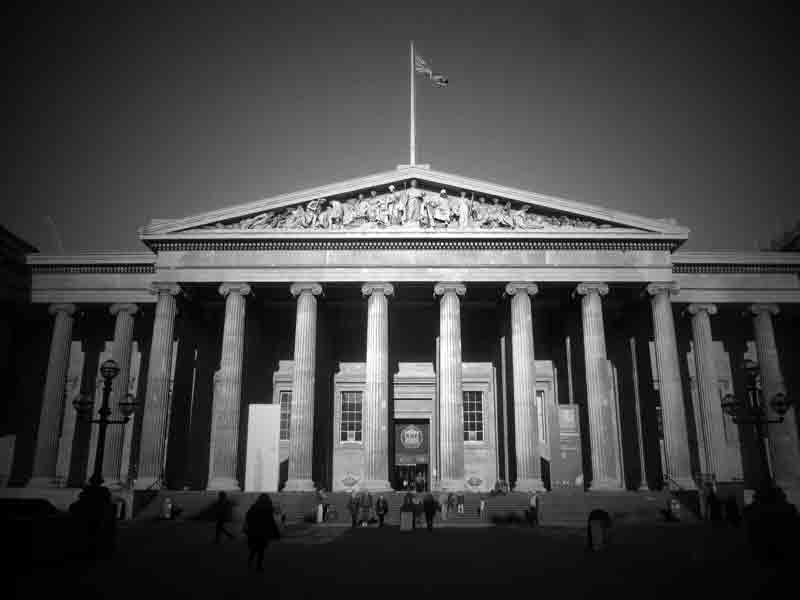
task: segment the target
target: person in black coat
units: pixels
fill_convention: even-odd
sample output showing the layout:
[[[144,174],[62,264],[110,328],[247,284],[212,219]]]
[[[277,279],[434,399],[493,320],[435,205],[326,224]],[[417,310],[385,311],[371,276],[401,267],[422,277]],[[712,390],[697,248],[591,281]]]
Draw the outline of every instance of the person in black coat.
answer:
[[[261,494],[247,512],[245,518],[244,532],[247,536],[249,549],[248,562],[248,568],[252,567],[254,563],[258,571],[263,571],[263,564],[265,552],[270,540],[280,538],[280,533],[274,519],[274,507],[268,494]]]
[[[431,532],[433,528],[433,523],[437,508],[437,503],[432,493],[428,491],[424,496],[422,503],[426,521],[426,526],[429,532]]]

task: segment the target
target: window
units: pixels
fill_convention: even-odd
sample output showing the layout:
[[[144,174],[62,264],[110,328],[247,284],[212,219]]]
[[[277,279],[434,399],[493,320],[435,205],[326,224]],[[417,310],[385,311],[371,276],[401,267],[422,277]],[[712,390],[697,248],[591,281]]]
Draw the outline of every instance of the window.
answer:
[[[340,441],[353,442],[362,442],[362,391],[342,391],[342,397],[340,440]]]
[[[545,394],[544,390],[536,390],[535,396],[536,402],[536,408],[538,428],[538,436],[541,443],[549,443],[549,429],[547,419],[547,411]]]
[[[465,391],[463,394],[464,441],[483,441],[483,422],[482,399],[482,392],[476,391]]]
[[[290,440],[290,425],[291,409],[292,391],[280,391],[280,440]]]

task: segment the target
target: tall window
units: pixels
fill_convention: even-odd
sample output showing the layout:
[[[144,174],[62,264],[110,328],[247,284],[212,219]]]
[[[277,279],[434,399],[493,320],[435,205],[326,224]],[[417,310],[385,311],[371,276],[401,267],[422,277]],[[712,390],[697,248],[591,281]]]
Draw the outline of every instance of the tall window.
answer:
[[[292,391],[280,391],[280,440],[290,440],[290,425],[291,409]]]
[[[540,442],[548,443],[549,437],[549,429],[547,419],[547,413],[545,401],[545,394],[544,390],[536,390],[536,407],[538,427],[538,434]]]
[[[358,442],[362,441],[362,391],[342,391],[342,398],[341,422],[340,437],[340,441]]]
[[[463,394],[463,411],[464,433],[464,441],[483,441],[483,421],[482,398],[482,392],[476,391],[465,391]]]

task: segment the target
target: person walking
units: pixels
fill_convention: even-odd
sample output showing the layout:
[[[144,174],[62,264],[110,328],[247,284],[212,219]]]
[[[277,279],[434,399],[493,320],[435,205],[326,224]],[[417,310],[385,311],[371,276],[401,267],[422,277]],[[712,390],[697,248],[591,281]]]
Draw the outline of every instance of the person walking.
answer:
[[[271,539],[280,539],[280,532],[275,522],[274,515],[274,509],[271,499],[268,494],[262,493],[247,512],[245,518],[244,531],[247,537],[249,550],[248,561],[248,570],[255,565],[257,571],[263,571],[264,554]]]
[[[380,494],[376,502],[375,507],[375,511],[378,519],[379,527],[383,527],[384,523],[385,516],[388,512],[388,503],[386,499],[383,494]]]
[[[432,493],[430,492],[426,492],[422,501],[426,522],[427,531],[432,532],[433,527],[433,523],[435,516],[437,507],[437,503]]]
[[[226,528],[226,524],[232,520],[232,510],[233,506],[225,491],[220,491],[216,502],[214,506],[215,525],[215,537],[214,542],[218,544],[223,533],[229,539],[233,539],[234,535]]]
[[[448,508],[449,510],[448,501],[448,494],[442,490],[439,495],[438,503],[440,508],[442,521],[446,521],[448,516]]]
[[[352,528],[355,528],[357,524],[358,510],[358,499],[357,492],[354,488],[353,490],[347,504],[351,517],[351,522]]]

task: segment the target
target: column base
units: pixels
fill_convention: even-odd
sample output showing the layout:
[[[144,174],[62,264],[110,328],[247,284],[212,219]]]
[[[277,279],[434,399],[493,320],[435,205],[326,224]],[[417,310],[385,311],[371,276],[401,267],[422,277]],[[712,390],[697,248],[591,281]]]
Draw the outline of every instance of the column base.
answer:
[[[365,489],[371,492],[387,492],[393,489],[387,480],[363,480],[357,485],[361,491]]]
[[[26,487],[30,488],[51,489],[64,487],[60,478],[56,477],[39,476],[37,477],[32,477],[27,484]]]
[[[466,483],[463,479],[444,479],[444,478],[440,480],[438,489],[441,491],[452,492],[465,491],[467,490]]]
[[[314,481],[310,479],[288,479],[282,491],[287,492],[311,492],[315,491]]]
[[[672,492],[684,490],[685,491],[693,491],[698,489],[695,481],[690,478],[682,478],[680,479],[671,479],[665,480],[665,489]]]
[[[208,491],[240,491],[241,489],[239,483],[235,478],[225,477],[215,477],[208,482],[206,489]]]
[[[514,492],[544,492],[546,489],[542,480],[538,478],[531,478],[529,479],[521,479],[516,481],[514,488]]]
[[[134,490],[146,490],[150,489],[155,490],[159,490],[164,488],[160,479],[156,477],[152,476],[141,476],[134,481]]]
[[[625,487],[621,481],[610,479],[603,479],[605,480],[591,481],[588,487],[589,491],[624,491]]]
[[[641,482],[637,489],[637,491],[644,492],[649,491],[649,488],[646,482]]]

